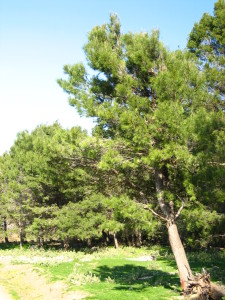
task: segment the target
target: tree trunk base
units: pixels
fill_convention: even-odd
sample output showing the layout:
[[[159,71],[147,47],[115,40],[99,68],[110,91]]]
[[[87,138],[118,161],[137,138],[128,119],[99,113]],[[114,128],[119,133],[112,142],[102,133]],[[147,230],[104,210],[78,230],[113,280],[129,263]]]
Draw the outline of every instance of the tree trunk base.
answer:
[[[203,269],[203,271],[201,274],[197,274],[193,280],[189,280],[188,282],[188,286],[184,293],[185,299],[214,300],[221,300],[224,295],[225,297],[225,289],[221,286],[215,284],[210,281],[210,274],[208,273]]]
[[[119,247],[118,239],[117,238],[116,233],[113,233],[114,243],[115,250],[116,249],[120,248]]]

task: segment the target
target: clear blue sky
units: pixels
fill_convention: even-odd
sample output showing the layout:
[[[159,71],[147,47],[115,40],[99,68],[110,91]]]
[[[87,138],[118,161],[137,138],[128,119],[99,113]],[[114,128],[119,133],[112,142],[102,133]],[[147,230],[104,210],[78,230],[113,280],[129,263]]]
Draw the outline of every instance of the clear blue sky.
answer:
[[[91,131],[92,121],[78,116],[74,108],[68,105],[67,96],[56,83],[56,79],[63,76],[62,68],[64,64],[71,64],[85,60],[82,48],[87,39],[87,33],[96,25],[100,25],[108,21],[110,13],[117,12],[121,22],[123,32],[131,31],[135,32],[144,31],[150,32],[153,28],[160,29],[161,40],[172,50],[179,48],[185,48],[188,36],[195,22],[199,21],[204,11],[213,14],[214,0],[82,0],[0,0],[0,155],[5,151],[9,150],[15,140],[17,133],[26,129],[30,131],[40,124],[51,124],[57,120],[65,128],[79,125]]]

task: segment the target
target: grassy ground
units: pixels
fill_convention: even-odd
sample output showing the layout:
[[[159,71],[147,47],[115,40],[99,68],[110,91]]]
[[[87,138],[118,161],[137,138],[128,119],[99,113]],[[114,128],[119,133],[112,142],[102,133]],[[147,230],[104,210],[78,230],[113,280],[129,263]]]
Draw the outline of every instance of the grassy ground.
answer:
[[[35,271],[35,275],[40,274],[39,278],[45,278],[48,285],[56,284],[60,282],[64,284],[63,295],[70,294],[66,299],[91,299],[106,300],[117,299],[122,300],[129,299],[140,300],[148,299],[155,300],[172,299],[180,294],[179,278],[173,256],[164,249],[157,247],[147,249],[123,248],[116,250],[112,248],[101,249],[93,253],[86,251],[80,252],[44,251],[27,249],[22,251],[17,249],[9,250],[0,250],[0,260],[2,272],[7,265],[8,270],[7,274],[10,274],[10,270],[15,274],[22,265],[23,270],[27,267],[30,279],[32,276],[30,272],[31,268]],[[225,251],[215,252],[207,252],[191,253],[188,255],[192,270],[199,273],[204,266],[212,275],[212,280],[225,284]],[[14,299],[26,299],[23,294],[25,291],[19,290],[21,274],[17,276],[17,283],[15,283],[15,276],[8,276],[7,281],[3,275],[0,275],[0,283],[7,287]],[[26,290],[32,290],[32,279],[30,285],[26,286]],[[38,279],[35,277],[36,284],[38,288]],[[39,299],[47,299],[39,295]],[[26,271],[24,271],[22,276],[26,276]],[[26,277],[22,279],[27,282]],[[48,297],[52,297],[50,293]]]

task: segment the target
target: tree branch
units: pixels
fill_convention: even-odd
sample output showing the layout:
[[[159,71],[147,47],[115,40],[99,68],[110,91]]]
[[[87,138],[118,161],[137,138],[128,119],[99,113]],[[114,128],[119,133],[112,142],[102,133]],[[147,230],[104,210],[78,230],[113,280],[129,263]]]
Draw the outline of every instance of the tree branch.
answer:
[[[183,201],[182,200],[182,205],[181,206],[177,212],[175,216],[175,220],[179,217],[184,207],[185,202]]]
[[[138,203],[138,205],[142,206],[143,208],[152,212],[153,214],[154,215],[158,217],[162,220],[167,222],[169,220],[163,217],[157,213],[151,208],[147,205],[142,203]]]
[[[225,166],[225,163],[213,162],[209,162],[210,165],[223,166]]]

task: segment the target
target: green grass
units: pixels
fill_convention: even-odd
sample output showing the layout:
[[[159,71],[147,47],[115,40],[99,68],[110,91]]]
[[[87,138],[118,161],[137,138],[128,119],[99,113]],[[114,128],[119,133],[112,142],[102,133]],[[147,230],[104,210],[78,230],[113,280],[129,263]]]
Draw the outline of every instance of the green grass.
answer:
[[[135,262],[129,263],[124,259],[114,259],[108,258],[99,262],[97,267],[93,271],[100,279],[100,283],[87,284],[85,289],[95,296],[89,298],[91,299],[128,299],[129,296],[132,299],[167,299],[171,296],[177,295],[176,291],[179,285],[179,279],[174,269],[172,276],[168,271],[164,271],[160,264],[156,262],[148,263],[150,262]]]
[[[67,279],[67,278],[73,271],[74,267],[74,263],[62,263],[58,264],[49,266],[43,265],[42,268],[45,272],[43,273],[47,273],[50,274],[51,278],[51,281],[63,280]]]
[[[79,259],[76,259],[72,262],[66,263],[59,263],[57,266],[53,265],[42,265],[40,266],[52,281],[59,280],[63,280],[67,281],[70,290],[75,290],[78,288],[88,292],[92,295],[87,299],[121,299],[155,299],[159,300],[168,299],[173,296],[179,295],[180,288],[178,274],[176,270],[176,266],[170,266],[167,260],[162,257],[157,250],[138,249],[130,248],[116,250],[112,249],[107,249],[98,253],[90,254],[77,253]],[[156,260],[143,262],[129,260],[133,257],[136,258],[144,255],[154,255],[158,257]]]
[[[18,295],[16,291],[12,289],[11,290],[10,288],[9,293],[12,297],[14,300],[20,300],[21,299]]]
[[[75,252],[28,250],[1,250],[0,255],[12,256],[11,263],[22,264],[26,263],[31,264],[40,274],[45,275],[52,282],[59,280],[66,282],[69,290],[82,290],[91,294],[87,299],[106,300],[117,299],[121,300],[125,299],[140,300],[145,299],[158,300],[169,299],[175,296],[179,296],[180,290],[179,278],[175,262],[171,253],[166,248],[155,247],[150,249],[144,248],[139,249],[126,247],[116,250],[112,248],[103,249],[91,254],[87,251],[79,252]],[[197,252],[188,254],[190,264],[194,272],[200,272],[203,266],[211,273],[213,281],[218,281],[225,284],[225,272],[224,268],[225,262],[225,251],[215,251],[213,252]],[[152,261],[137,261],[131,259],[153,255],[156,259]]]

